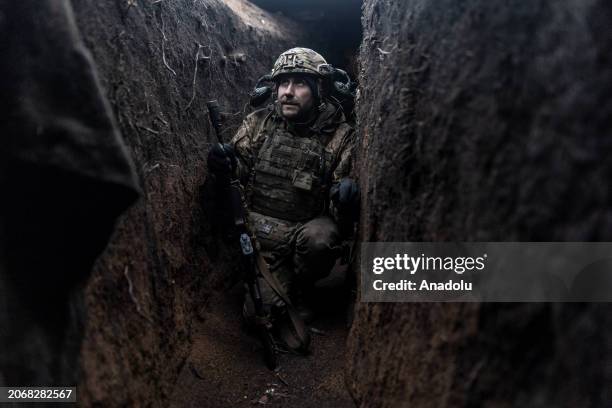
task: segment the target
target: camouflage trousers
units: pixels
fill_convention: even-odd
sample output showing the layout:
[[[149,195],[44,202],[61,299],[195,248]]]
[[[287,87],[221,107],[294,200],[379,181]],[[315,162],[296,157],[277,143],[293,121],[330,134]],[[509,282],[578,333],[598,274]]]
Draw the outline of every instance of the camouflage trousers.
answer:
[[[255,213],[251,213],[251,224],[255,230],[262,252],[266,257],[270,265],[270,270],[276,277],[287,294],[291,297],[296,293],[309,290],[317,280],[327,277],[341,253],[341,240],[337,225],[331,217],[323,216],[315,218],[303,224],[286,221]],[[260,286],[264,303],[272,305],[282,305],[282,302],[266,282],[260,282]]]

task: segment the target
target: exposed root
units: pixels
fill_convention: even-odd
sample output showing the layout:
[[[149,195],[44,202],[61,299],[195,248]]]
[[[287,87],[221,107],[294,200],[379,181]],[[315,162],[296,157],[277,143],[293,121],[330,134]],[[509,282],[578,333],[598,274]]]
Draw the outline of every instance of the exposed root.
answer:
[[[195,55],[195,59],[194,64],[195,64],[192,85],[192,96],[186,107],[185,106],[184,111],[187,111],[190,107],[195,99],[196,93],[196,84],[198,68],[198,61],[201,59],[210,59],[212,55],[212,48],[208,45],[201,45],[200,43],[196,43],[198,47]],[[204,52],[202,51],[205,47],[209,49],[209,55],[204,55]]]
[[[160,132],[154,130],[148,127],[137,124],[136,123],[136,127],[140,129],[142,129],[151,133],[156,134],[154,135],[159,135]]]
[[[160,167],[160,163],[156,163],[156,164],[150,167],[149,168],[147,164],[146,163],[144,167],[143,165],[143,170],[145,174],[150,172]]]
[[[133,292],[133,285],[128,272],[128,266],[126,266],[124,270],[124,275],[128,283],[128,289],[130,297],[134,304],[135,304],[137,313],[146,320],[150,323],[152,324],[154,323],[151,318],[145,315],[142,311],[140,305],[137,300]]]
[[[164,22],[162,10],[160,9],[159,15],[160,17],[161,22],[161,26],[160,30],[162,35],[162,42],[161,46],[162,52],[162,60],[166,68],[175,76],[177,76],[176,72],[170,67],[166,59],[165,50],[165,44],[167,40],[167,38],[165,35],[165,22]],[[153,4],[161,3],[161,2],[161,0],[159,1]]]

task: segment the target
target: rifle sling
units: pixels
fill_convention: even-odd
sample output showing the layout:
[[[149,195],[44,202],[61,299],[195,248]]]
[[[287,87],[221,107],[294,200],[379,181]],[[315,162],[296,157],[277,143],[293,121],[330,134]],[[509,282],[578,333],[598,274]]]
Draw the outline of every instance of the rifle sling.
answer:
[[[284,301],[287,307],[287,311],[292,324],[295,330],[295,333],[298,337],[298,342],[307,348],[309,342],[307,329],[304,322],[295,309],[292,303],[275,276],[270,271],[267,263],[261,254],[257,253],[256,255],[257,261],[257,266],[263,278],[277,295]]]

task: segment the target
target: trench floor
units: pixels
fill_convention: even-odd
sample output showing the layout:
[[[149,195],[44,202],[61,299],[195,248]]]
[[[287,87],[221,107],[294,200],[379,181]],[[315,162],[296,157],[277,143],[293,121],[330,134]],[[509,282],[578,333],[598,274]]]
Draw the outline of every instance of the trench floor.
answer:
[[[258,340],[243,329],[240,316],[242,304],[241,291],[238,287],[229,292],[212,299],[196,325],[192,349],[179,377],[171,399],[171,407],[251,407],[258,406],[281,407],[312,407],[323,408],[327,407],[342,408],[355,406],[345,387],[344,378],[344,357],[347,332],[348,301],[337,273],[333,274],[327,280],[317,285],[316,300],[317,319],[310,325],[319,333],[311,333],[311,353],[308,357],[281,353],[277,371],[269,371],[264,365]]]

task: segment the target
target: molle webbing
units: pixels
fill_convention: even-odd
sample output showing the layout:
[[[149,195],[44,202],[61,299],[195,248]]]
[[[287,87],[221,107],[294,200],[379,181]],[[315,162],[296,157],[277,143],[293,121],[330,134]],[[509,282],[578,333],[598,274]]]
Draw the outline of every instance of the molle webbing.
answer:
[[[317,216],[323,211],[325,201],[323,181],[327,179],[327,174],[331,165],[331,155],[323,146],[316,134],[311,137],[298,137],[279,127],[270,129],[271,134],[267,138],[260,150],[255,168],[255,175],[252,185],[252,192],[251,201],[253,210],[260,213],[292,221],[301,221],[310,219]]]

